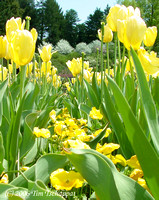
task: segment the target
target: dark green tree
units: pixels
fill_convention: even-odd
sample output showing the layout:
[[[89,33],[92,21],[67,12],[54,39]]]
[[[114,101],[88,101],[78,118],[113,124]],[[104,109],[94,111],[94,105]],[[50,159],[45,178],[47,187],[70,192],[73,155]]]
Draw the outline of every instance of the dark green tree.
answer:
[[[22,15],[23,10],[20,7],[18,0],[1,0],[0,3],[0,14],[1,12],[0,17],[0,35],[5,35],[5,27],[6,21],[12,17],[21,17]]]
[[[22,17],[24,20],[26,16],[30,16],[31,17],[30,26],[32,28],[34,27],[35,29],[38,25],[38,21],[37,10],[34,0],[24,0],[26,1],[22,0],[18,0],[19,2],[20,8],[23,10]]]
[[[49,42],[53,44],[54,45],[61,39],[63,35],[64,19],[63,13],[57,2],[54,0],[46,0],[43,5],[44,5],[44,24],[46,32],[45,34],[46,40],[46,42]]]
[[[76,25],[77,29],[77,39],[76,44],[80,43],[81,42],[87,42],[86,33],[86,29],[87,31],[86,27],[87,28],[85,23],[80,23],[82,24],[78,24]]]
[[[64,16],[65,21],[64,28],[64,39],[66,39],[71,45],[71,46],[75,47],[75,46],[77,42],[77,30],[78,32],[77,24],[79,21],[78,15],[76,11],[73,9],[69,9],[71,10],[67,10],[65,15]]]
[[[97,33],[98,29],[102,28],[101,27],[101,22],[103,21],[104,17],[105,16],[103,11],[102,11],[98,8],[97,8],[94,13],[89,15],[88,20],[86,22],[86,39],[87,43],[89,43],[94,40],[97,39]]]

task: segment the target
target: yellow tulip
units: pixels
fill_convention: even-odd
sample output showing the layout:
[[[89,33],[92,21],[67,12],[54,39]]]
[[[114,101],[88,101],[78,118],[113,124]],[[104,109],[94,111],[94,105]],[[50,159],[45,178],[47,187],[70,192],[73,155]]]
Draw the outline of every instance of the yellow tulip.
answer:
[[[43,74],[51,74],[51,61],[47,62],[46,64],[46,62],[42,62],[41,71]],[[46,68],[47,68],[47,72],[46,73]],[[47,64],[47,67],[46,66]]]
[[[23,24],[20,17],[16,18],[12,17],[11,19],[6,22],[6,35],[9,42],[10,42],[12,37],[14,31],[15,32],[17,30],[24,30],[25,23],[25,19],[23,22]]]
[[[149,46],[153,46],[155,42],[157,35],[157,27],[155,26],[151,27],[148,27],[145,33],[144,40],[143,40],[145,45],[149,47]]]
[[[146,29],[146,25],[143,19],[135,15],[133,16],[132,16],[127,20],[126,27],[126,34],[125,38],[126,37],[124,42],[126,47],[129,49],[131,45],[135,50],[136,50],[140,48],[141,42],[143,41]]]
[[[138,51],[138,55],[142,65],[145,71],[148,75],[154,75],[155,77],[155,74],[159,73],[159,58],[157,58],[155,53],[153,52],[152,52],[149,54],[144,48],[140,48]]]
[[[5,80],[7,78],[8,74],[8,69],[6,67],[2,67],[2,65],[0,65],[0,81]],[[2,69],[3,71],[3,80],[2,77]]]
[[[104,35],[103,42],[106,43],[111,42],[113,38],[113,33],[111,29],[109,28],[108,24],[104,26]],[[99,29],[98,32],[98,36],[100,40],[102,40],[102,36],[101,29]]]
[[[4,56],[3,57],[8,60],[9,58],[10,60],[12,56],[11,53],[11,45],[8,41],[6,36],[4,36],[3,39],[3,46]]]
[[[126,20],[117,20],[117,35],[120,42],[124,43],[126,37],[125,33],[126,35]]]
[[[117,30],[117,21],[118,19],[122,20],[126,20],[128,16],[128,11],[126,7],[125,6],[121,6],[117,4],[115,6],[111,7],[109,13],[107,17],[107,21],[108,25],[111,29],[112,31],[116,32]]]
[[[139,16],[141,16],[140,11],[140,10],[137,6],[135,9],[131,6],[129,6],[127,7],[128,13],[128,17],[130,17],[134,15],[141,17]]]
[[[50,44],[45,46],[42,48],[42,51],[40,48],[38,49],[40,54],[40,56],[43,61],[43,62],[47,62],[50,61],[52,55],[51,50],[52,50],[52,46]]]
[[[14,32],[14,35],[11,42],[11,53],[13,61],[18,65],[22,66],[27,64],[32,60],[34,53],[35,49],[35,45],[36,41],[34,39],[32,33],[27,30],[18,30]]]
[[[69,59],[69,62],[68,60],[66,64],[73,75],[74,76],[76,76],[81,72],[82,68],[82,58],[76,58],[78,59],[73,58],[71,62]]]
[[[3,43],[3,36],[0,36],[0,58],[4,57],[5,55],[5,51]]]

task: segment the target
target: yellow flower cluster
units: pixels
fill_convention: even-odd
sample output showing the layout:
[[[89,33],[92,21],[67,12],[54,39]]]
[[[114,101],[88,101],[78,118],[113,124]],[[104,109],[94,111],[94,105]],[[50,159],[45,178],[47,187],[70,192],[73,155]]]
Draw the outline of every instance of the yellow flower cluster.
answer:
[[[100,119],[100,121],[103,117],[103,116],[100,112],[100,110],[98,110],[94,107],[92,107],[92,111],[91,109],[89,116],[93,119]]]
[[[50,131],[49,130],[44,128],[40,129],[38,127],[34,127],[33,133],[36,137],[49,138],[50,136]]]

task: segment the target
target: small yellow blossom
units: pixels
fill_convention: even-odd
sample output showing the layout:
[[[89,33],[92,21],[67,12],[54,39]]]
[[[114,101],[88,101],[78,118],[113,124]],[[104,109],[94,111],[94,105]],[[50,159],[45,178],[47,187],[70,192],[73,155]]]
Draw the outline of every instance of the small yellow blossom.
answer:
[[[8,175],[3,173],[2,174],[1,176],[3,177],[0,179],[0,183],[7,184],[8,184],[9,180],[8,179]]]
[[[150,192],[150,191],[146,183],[145,179],[141,178],[140,179],[139,177],[137,182],[144,188],[148,191]]]
[[[131,178],[137,181],[139,179],[137,178],[142,178],[143,176],[143,171],[140,169],[135,169],[131,172],[130,177]]]
[[[57,190],[71,190],[73,187],[78,188],[82,187],[83,184],[85,180],[83,178],[78,172],[73,171],[69,171],[69,172],[64,170],[64,169],[59,168],[59,169],[51,173],[50,178],[51,183],[53,187]]]
[[[90,149],[90,147],[85,143],[77,139],[75,140],[67,140],[63,142],[64,147],[66,148],[70,148],[83,149]]]
[[[57,111],[53,110],[49,113],[49,116],[53,123],[57,122],[56,121],[56,112]]]
[[[26,171],[30,168],[26,166],[24,166],[20,168],[22,169],[20,170]]]
[[[127,159],[127,165],[128,165],[132,168],[141,169],[141,167],[136,155],[132,156],[128,161]]]
[[[104,145],[98,148],[98,145],[96,149],[96,150],[101,153],[105,155],[112,153],[113,151],[119,149],[120,147],[120,145],[119,144],[109,143],[105,143]]]
[[[111,159],[114,164],[117,164],[118,163],[125,167],[126,165],[126,159],[120,154],[118,154],[114,156],[110,154],[106,156],[110,159]]]
[[[100,112],[100,110],[98,110],[94,107],[92,107],[92,111],[91,109],[89,116],[93,119],[100,119],[100,121],[103,117],[103,116]]]
[[[37,137],[49,138],[50,136],[50,131],[49,130],[44,128],[40,129],[38,127],[34,127],[33,134]]]

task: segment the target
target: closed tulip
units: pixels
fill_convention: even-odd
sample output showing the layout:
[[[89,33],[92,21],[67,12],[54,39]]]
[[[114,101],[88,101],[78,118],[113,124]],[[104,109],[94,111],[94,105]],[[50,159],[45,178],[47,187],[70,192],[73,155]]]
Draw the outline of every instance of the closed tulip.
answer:
[[[157,27],[155,26],[151,27],[149,27],[147,28],[145,33],[144,40],[143,40],[145,45],[149,47],[154,45],[157,35]]]
[[[23,22],[23,24],[20,17],[16,18],[12,17],[11,19],[6,22],[6,35],[9,42],[11,41],[12,36],[13,32],[15,32],[17,30],[24,30],[25,23],[25,19]]]
[[[113,33],[111,29],[110,29],[108,25],[105,25],[104,28],[104,36],[103,41],[104,43],[108,43],[112,41],[113,37]],[[101,29],[99,29],[98,32],[98,36],[100,40],[102,40],[102,36]]]
[[[3,39],[3,46],[4,56],[3,57],[8,60],[12,58],[11,53],[11,45],[8,41],[6,36],[4,36]]]
[[[155,53],[153,52],[152,52],[149,54],[144,48],[140,48],[138,51],[138,55],[140,60],[145,72],[149,75],[154,75],[158,73],[159,73],[159,58],[157,58]]]
[[[66,64],[73,75],[74,76],[76,76],[81,72],[82,68],[82,58],[76,58],[78,59],[73,58],[71,62],[70,59]]]
[[[32,33],[27,30],[18,30],[14,32],[14,35],[11,42],[11,52],[13,61],[18,65],[22,66],[27,64],[32,60],[34,53],[35,49],[35,45],[36,41],[34,39]]]
[[[4,45],[3,44],[3,36],[0,36],[0,58],[4,57],[5,53]]]
[[[42,51],[40,48],[38,49],[40,54],[40,56],[43,61],[43,62],[47,62],[50,61],[52,55],[51,50],[52,50],[52,46],[50,44],[45,46],[42,48]]]
[[[125,46],[127,46],[127,48],[132,47],[136,50],[140,48],[141,42],[143,41],[146,29],[146,25],[143,19],[135,15],[133,16],[132,16],[127,20],[126,27]]]

